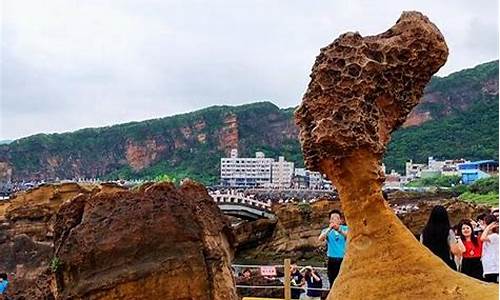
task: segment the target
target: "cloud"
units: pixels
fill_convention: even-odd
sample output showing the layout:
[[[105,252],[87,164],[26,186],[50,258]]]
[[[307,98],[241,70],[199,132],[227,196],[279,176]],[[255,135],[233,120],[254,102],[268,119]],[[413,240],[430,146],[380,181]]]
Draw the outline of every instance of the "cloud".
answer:
[[[364,35],[378,34],[393,24],[403,10],[420,10],[429,16],[443,32],[450,48],[449,61],[438,74],[442,75],[498,58],[498,4],[494,1],[479,0],[475,1],[388,1],[382,2],[363,0],[283,1],[188,1],[95,1],[61,0],[43,1],[5,0],[3,4],[1,69],[2,73],[0,139],[11,139],[42,132],[60,132],[165,116],[219,104],[239,104],[268,99],[283,107],[298,105],[309,80],[308,76],[315,57],[319,50],[345,31],[358,31]]]

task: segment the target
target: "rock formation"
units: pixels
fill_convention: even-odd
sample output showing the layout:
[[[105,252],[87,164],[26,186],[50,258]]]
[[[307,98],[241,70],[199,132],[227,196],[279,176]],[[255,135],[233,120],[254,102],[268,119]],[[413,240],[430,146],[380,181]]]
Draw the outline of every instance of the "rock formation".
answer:
[[[451,270],[439,259],[421,245],[390,209],[380,193],[384,177],[380,167],[383,153],[393,131],[403,124],[413,107],[418,104],[425,86],[432,76],[446,62],[448,51],[444,38],[435,25],[419,12],[404,12],[394,26],[387,31],[375,36],[363,37],[359,34],[350,32],[342,35],[330,45],[322,49],[312,69],[311,80],[300,107],[296,110],[296,121],[300,128],[300,139],[307,167],[325,173],[338,189],[342,205],[349,228],[347,252],[339,275],[333,287],[328,299],[498,299],[498,286],[483,283]]]
[[[322,260],[324,256],[324,244],[318,241],[318,236],[327,223],[328,215],[331,210],[340,208],[340,203],[337,201],[331,201],[324,199],[315,202],[311,204],[305,203],[296,203],[282,204],[273,206],[273,212],[276,216],[276,224],[261,228],[271,221],[256,221],[243,224],[234,230],[238,240],[244,240],[246,244],[253,240],[253,234],[248,238],[248,231],[257,233],[272,231],[267,235],[261,234],[261,238],[258,240],[259,244],[253,243],[252,249],[239,249],[238,258],[251,259],[255,259],[265,261],[278,261],[285,258]]]
[[[83,186],[73,183],[43,186],[17,195],[7,203],[0,203],[0,252],[0,269],[8,273],[11,281],[7,294],[12,300],[31,299],[222,299],[236,299],[230,265],[234,238],[227,221],[203,187],[188,181],[178,188],[170,184],[146,184],[131,191],[116,185]]]
[[[177,189],[173,184],[165,183],[156,184],[136,191],[128,191],[111,194],[101,193],[94,196],[83,195],[63,204],[60,209],[54,227],[54,236],[55,258],[58,262],[58,267],[55,273],[57,290],[57,299],[173,299],[236,299],[233,276],[231,270],[231,261],[233,237],[230,226],[205,189],[200,185],[187,181]]]
[[[42,277],[51,277],[46,275],[53,255],[53,226],[58,209],[62,203],[80,194],[90,194],[97,187],[81,186],[75,183],[66,183],[55,185],[43,185],[37,188],[17,194],[7,202],[1,202],[0,207],[0,260],[0,270],[9,274],[9,278],[11,282],[8,292],[10,297],[14,299],[46,299],[51,293],[49,286],[51,280],[38,280]]]

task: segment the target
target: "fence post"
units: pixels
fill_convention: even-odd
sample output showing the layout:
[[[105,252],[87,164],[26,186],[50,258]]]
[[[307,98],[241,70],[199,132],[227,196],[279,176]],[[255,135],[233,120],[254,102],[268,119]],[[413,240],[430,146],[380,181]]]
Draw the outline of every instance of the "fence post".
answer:
[[[291,298],[291,281],[290,266],[291,262],[290,259],[285,259],[284,262],[284,296],[285,300],[290,300]]]

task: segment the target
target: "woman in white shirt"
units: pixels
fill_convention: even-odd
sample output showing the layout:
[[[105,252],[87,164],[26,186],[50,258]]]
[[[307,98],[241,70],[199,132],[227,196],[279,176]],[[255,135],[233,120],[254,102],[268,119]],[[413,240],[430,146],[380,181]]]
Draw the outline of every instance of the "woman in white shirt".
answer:
[[[487,282],[499,282],[498,278],[499,274],[499,240],[498,227],[499,227],[497,219],[494,215],[489,215],[485,217],[485,221],[486,227],[480,238],[483,241],[482,258],[481,260],[483,268],[483,276]]]

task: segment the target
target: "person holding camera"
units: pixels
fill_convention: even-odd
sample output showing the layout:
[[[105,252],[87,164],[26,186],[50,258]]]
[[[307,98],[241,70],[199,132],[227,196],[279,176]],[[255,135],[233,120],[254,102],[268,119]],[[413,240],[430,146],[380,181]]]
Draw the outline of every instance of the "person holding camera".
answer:
[[[461,240],[465,246],[465,250],[462,255],[462,261],[461,272],[471,277],[481,280],[483,277],[483,269],[481,261],[482,255],[482,242],[480,238],[475,235],[473,231],[473,227],[470,221],[464,218],[459,224],[459,233]]]
[[[292,262],[291,267],[291,288],[292,286],[291,294],[291,298],[294,299],[300,299],[302,294],[305,292],[302,288],[304,284],[303,280],[304,276],[303,275],[299,270],[297,264],[294,262]]]
[[[304,279],[306,283],[306,291],[305,295],[302,296],[301,300],[321,300],[321,296],[322,280],[320,276],[317,273],[311,266],[307,266],[301,270],[301,273],[304,273]]]
[[[326,241],[327,245],[327,249],[328,263],[327,261],[328,277],[331,288],[334,281],[338,275],[345,252],[348,227],[345,225],[343,225],[343,221],[342,214],[339,210],[332,210],[329,215],[329,224],[328,228],[324,229],[321,233],[319,237],[319,241]]]
[[[487,215],[484,219],[486,226],[480,238],[483,242],[482,249],[482,258],[481,260],[483,268],[483,276],[486,282],[494,282],[498,283],[499,273],[499,240],[498,227],[499,229],[498,219],[493,215]]]

